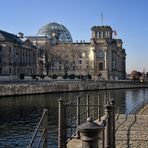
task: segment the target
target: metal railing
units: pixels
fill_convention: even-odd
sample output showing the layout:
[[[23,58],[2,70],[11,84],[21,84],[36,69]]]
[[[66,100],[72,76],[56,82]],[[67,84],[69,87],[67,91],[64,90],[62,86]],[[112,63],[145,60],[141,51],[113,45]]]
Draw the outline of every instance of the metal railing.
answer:
[[[80,138],[80,134],[78,130],[77,131],[77,126],[81,124],[86,122],[87,117],[91,117],[94,120],[99,119],[100,122],[101,120],[101,116],[103,116],[104,110],[104,104],[106,104],[110,99],[110,93],[105,93],[103,94],[98,94],[97,99],[92,100],[88,94],[86,98],[77,97],[76,101],[75,101],[68,103],[64,103],[62,99],[59,99],[59,113],[58,118],[59,116],[58,123],[58,148],[65,148],[67,143],[73,138]],[[101,102],[100,97],[101,99],[101,95],[103,95],[104,100],[102,104],[99,102]]]
[[[44,109],[43,112],[42,116],[40,120],[34,133],[29,145],[28,144],[27,148],[47,148],[48,146],[48,109]]]
[[[78,129],[80,132],[82,143],[82,147],[100,148],[115,148],[115,115],[114,108],[115,108],[114,104],[114,100],[113,99],[109,101],[108,101],[106,105],[104,105],[105,110],[105,114],[101,120],[101,121],[96,123],[92,121],[91,117],[87,118],[87,122],[84,123],[78,126]]]

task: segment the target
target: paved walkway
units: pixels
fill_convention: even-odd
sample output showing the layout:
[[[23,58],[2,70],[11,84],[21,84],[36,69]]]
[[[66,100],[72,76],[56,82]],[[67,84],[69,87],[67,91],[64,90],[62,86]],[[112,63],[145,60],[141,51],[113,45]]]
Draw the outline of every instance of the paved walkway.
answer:
[[[148,105],[147,105],[142,109],[141,109],[139,113],[136,115],[127,115],[121,114],[116,116],[116,148],[148,148]],[[81,145],[81,140],[79,140],[73,139],[75,140],[71,140],[67,146],[69,148],[81,148],[82,144]]]

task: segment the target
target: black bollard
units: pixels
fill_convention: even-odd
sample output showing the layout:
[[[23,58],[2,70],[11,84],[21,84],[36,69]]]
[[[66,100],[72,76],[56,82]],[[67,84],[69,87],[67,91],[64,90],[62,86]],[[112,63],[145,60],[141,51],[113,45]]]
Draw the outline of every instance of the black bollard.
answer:
[[[93,122],[91,118],[89,116],[87,119],[87,122],[78,126],[78,131],[80,132],[81,136],[82,144],[82,148],[98,148],[98,145],[99,135],[103,128],[103,126],[101,125],[96,124],[98,123]]]

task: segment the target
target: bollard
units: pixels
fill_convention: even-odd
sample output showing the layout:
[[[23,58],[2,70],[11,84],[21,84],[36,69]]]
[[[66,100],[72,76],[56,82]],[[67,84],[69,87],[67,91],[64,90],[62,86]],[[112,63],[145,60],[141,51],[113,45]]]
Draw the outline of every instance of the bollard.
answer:
[[[82,148],[98,148],[98,145],[99,135],[103,128],[103,126],[101,125],[96,124],[98,123],[93,122],[91,118],[88,117],[87,120],[87,122],[78,126],[78,130],[80,131],[82,143]]]
[[[113,106],[110,104],[106,104],[105,107],[106,122],[105,133],[105,148],[113,148],[112,145],[112,137],[113,139],[112,134],[112,112]]]

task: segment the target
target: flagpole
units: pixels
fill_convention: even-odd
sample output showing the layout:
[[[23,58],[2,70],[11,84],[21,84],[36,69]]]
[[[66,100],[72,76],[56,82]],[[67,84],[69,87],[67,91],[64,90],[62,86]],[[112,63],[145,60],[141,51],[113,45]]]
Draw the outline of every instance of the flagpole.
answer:
[[[103,25],[103,13],[101,13],[101,17],[102,27]]]

